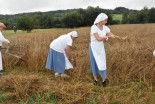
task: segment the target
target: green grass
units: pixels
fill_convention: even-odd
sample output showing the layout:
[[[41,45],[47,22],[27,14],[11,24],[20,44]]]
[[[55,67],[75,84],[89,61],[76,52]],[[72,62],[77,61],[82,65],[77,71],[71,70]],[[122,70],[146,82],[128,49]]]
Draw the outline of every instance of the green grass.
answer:
[[[151,98],[152,102],[155,102],[155,91],[153,92],[152,93]]]
[[[49,92],[44,95],[42,95],[38,92],[36,92],[36,97],[34,98],[31,96],[30,96],[25,100],[27,101],[20,101],[19,104],[38,104],[47,103],[58,104],[58,101],[61,99],[57,99],[55,95],[53,93],[55,92],[53,91],[54,92]]]
[[[28,34],[35,33],[44,32],[45,30],[45,32],[59,30],[63,30],[65,28],[53,28],[51,29],[34,29],[29,33]],[[12,30],[3,30],[2,33],[4,36],[14,36],[14,31]],[[18,30],[17,31],[17,35],[27,34],[28,33],[26,31]]]
[[[5,102],[7,98],[4,92],[0,91],[0,103],[1,103]]]
[[[123,15],[121,14],[113,14],[113,18],[112,16],[113,20],[117,20],[122,21],[122,19]]]

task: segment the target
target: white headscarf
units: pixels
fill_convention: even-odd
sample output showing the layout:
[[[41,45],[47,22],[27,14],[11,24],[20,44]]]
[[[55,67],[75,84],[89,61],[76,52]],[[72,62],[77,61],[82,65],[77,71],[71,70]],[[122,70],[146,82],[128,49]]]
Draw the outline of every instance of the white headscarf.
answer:
[[[67,34],[68,35],[75,37],[78,37],[78,35],[76,31],[73,31]]]
[[[100,13],[97,17],[94,23],[94,25],[108,18],[108,16],[104,13]]]

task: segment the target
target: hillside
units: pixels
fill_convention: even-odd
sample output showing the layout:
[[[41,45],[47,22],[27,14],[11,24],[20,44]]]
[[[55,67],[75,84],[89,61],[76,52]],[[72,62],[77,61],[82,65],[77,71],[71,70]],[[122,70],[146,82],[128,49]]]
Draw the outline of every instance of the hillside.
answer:
[[[80,9],[75,9],[59,10],[54,11],[40,12],[36,12],[24,13],[9,15],[0,15],[0,22],[4,22],[8,27],[9,25],[8,29],[13,29],[11,28],[15,25],[17,25],[17,19],[20,17],[25,15],[29,17],[36,16],[48,15],[51,16],[51,15],[55,17],[56,20],[58,20],[58,22],[62,20],[61,19],[65,16],[65,14],[76,11],[83,10],[87,10],[85,9],[78,8]],[[99,12],[107,12],[113,14],[123,14],[125,12],[129,12],[136,13],[139,11],[135,10],[131,10],[127,8],[122,7],[118,7],[113,10],[111,9],[105,9],[97,7],[95,9],[99,10]],[[93,7],[88,7],[87,9],[90,8],[95,8]]]

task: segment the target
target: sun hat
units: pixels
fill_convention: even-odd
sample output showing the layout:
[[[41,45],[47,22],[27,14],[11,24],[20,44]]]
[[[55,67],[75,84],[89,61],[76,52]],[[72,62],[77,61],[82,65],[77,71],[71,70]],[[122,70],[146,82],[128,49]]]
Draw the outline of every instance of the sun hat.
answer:
[[[6,28],[6,26],[4,25],[5,24],[0,22],[0,27]]]

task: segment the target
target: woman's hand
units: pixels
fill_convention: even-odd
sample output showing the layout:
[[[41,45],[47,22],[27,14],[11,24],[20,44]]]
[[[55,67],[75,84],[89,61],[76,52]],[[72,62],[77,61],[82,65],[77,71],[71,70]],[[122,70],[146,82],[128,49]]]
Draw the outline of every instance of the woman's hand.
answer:
[[[74,58],[71,58],[71,61],[74,62],[75,62]]]
[[[128,38],[128,35],[122,38],[124,40]]]
[[[109,34],[110,35],[105,37],[109,38],[113,38],[122,39],[124,40],[127,39],[128,35],[124,37],[122,37],[115,35],[114,34],[110,32]]]
[[[109,36],[106,37],[110,38],[116,38],[116,36],[112,33],[110,31]]]
[[[117,35],[113,36],[118,39],[122,39],[123,40],[127,39],[128,35],[124,37],[116,36]]]
[[[110,37],[112,38],[116,38],[115,35],[111,34]]]

